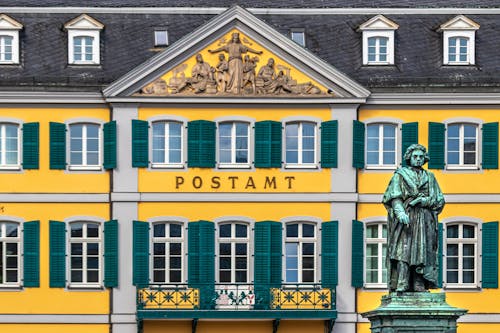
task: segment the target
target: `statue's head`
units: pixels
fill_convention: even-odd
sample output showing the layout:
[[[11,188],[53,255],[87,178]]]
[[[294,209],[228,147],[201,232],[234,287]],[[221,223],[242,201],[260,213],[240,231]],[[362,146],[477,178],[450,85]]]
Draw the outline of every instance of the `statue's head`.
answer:
[[[235,32],[236,33],[232,33],[232,41],[238,43],[240,42],[240,37],[239,33]]]
[[[203,62],[203,58],[201,54],[197,54],[196,56],[196,60],[198,63],[202,63]]]
[[[226,60],[225,59],[225,55],[221,53],[220,53],[218,57],[220,61]]]
[[[269,58],[267,65],[270,67],[273,67],[274,65],[274,60],[273,58]]]
[[[410,165],[414,167],[420,167],[422,166],[429,161],[429,157],[427,153],[426,149],[423,145],[419,144],[411,144],[407,149],[404,155],[404,161],[405,159],[407,165]]]

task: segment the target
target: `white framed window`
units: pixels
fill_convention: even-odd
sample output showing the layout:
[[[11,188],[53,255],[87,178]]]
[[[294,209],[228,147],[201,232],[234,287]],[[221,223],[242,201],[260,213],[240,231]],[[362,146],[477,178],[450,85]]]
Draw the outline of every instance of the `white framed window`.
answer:
[[[10,123],[0,123],[0,170],[20,169],[21,165],[21,160],[20,162],[21,154],[21,149],[20,128],[18,124]]]
[[[104,25],[86,14],[82,14],[76,18],[66,23],[64,27],[68,32],[68,63],[76,65],[96,65],[100,64],[100,32],[104,27]]]
[[[396,168],[397,164],[397,148],[398,144],[397,139],[397,132],[398,126],[397,124],[383,123],[374,123],[366,125],[366,168]]]
[[[395,30],[397,30],[399,26],[395,23],[382,15],[377,15],[361,25],[358,30],[362,31],[363,57],[363,65],[390,65],[394,64],[395,53],[394,40]]]
[[[479,147],[478,137],[479,127],[477,124],[469,123],[452,123],[447,125],[446,134],[446,164],[448,169],[477,169],[479,166],[478,145]]]
[[[443,65],[475,65],[475,33],[480,27],[477,23],[462,15],[458,15],[440,26],[439,31],[443,31]]]
[[[317,124],[312,122],[307,122],[290,122],[285,124],[285,167],[292,168],[317,168]]]
[[[304,30],[298,29],[292,29],[290,32],[290,36],[293,41],[302,46],[305,47],[306,43],[305,38],[305,34]]]
[[[285,283],[316,283],[319,279],[317,275],[317,245],[318,237],[317,226],[315,223],[301,222],[295,223],[287,223],[285,229],[285,254],[284,258],[285,262]]]
[[[19,32],[23,27],[23,25],[8,16],[4,14],[0,14],[0,64],[19,64]]]
[[[157,222],[152,224],[152,239],[151,266],[150,281],[154,284],[173,284],[185,282],[184,272],[185,268],[184,252],[185,234],[183,224],[176,222]]]
[[[80,222],[73,222],[69,223],[70,234],[69,237],[69,287],[100,287],[102,282],[103,268],[103,262],[102,258],[103,248],[103,242],[102,227],[101,223],[93,222]]]
[[[462,222],[464,223],[446,223],[444,233],[444,252],[445,286],[448,288],[469,288],[478,286],[478,266],[479,262],[478,249],[478,224]]]
[[[248,223],[238,222],[223,222],[218,225],[217,242],[218,250],[217,283],[250,283],[250,274],[249,270],[250,264],[250,229]]]
[[[387,241],[387,226],[385,222],[381,222],[379,223],[370,223],[366,224],[365,229],[365,287],[370,288],[383,288],[387,287],[387,274],[386,263]]]
[[[0,222],[0,286],[19,286],[21,282],[21,269],[20,271],[21,263],[21,235],[19,223],[11,222]]]
[[[74,123],[69,125],[69,145],[70,161],[69,170],[101,170],[101,159],[102,133],[100,124],[86,123]]]
[[[184,127],[182,122],[174,121],[156,121],[152,123],[152,168],[180,168],[185,164],[183,163]]]
[[[154,32],[154,36],[155,46],[168,46],[169,44],[168,31],[165,29],[161,29],[163,30],[155,30]]]
[[[250,124],[246,122],[234,122],[227,121],[218,123],[218,159],[220,168],[250,168]]]

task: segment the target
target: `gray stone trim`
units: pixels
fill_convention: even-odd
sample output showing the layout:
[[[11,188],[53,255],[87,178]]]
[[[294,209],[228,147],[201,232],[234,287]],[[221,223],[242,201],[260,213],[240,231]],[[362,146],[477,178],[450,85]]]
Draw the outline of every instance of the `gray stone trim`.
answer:
[[[105,218],[100,217],[96,216],[91,216],[84,215],[80,216],[72,216],[64,219],[63,222],[67,223],[78,222],[82,221],[87,222],[103,223],[107,221]]]
[[[365,98],[369,96],[370,92],[359,84],[297,44],[239,6],[234,6],[214,18],[204,25],[184,37],[161,53],[124,75],[102,91],[106,97],[114,97],[118,95],[130,95],[142,85],[160,75],[159,71],[165,64],[195,52],[206,44],[235,27],[247,34],[265,47],[271,48],[275,51],[276,55],[284,58],[292,65],[310,75],[320,83],[331,88],[338,95],[342,97],[350,97]]]
[[[28,203],[57,203],[72,202],[79,203],[77,202],[92,203],[105,203],[110,202],[108,193],[0,193],[0,202],[7,203],[17,202]]]
[[[105,104],[105,101],[101,93],[68,92],[44,92],[22,91],[4,91],[0,93],[0,103],[31,104],[29,103],[44,104]]]
[[[132,119],[138,119],[138,106],[134,104],[112,104],[112,120],[115,120],[117,125],[117,168],[112,171],[112,181],[113,191],[120,192],[136,192],[138,189],[138,168],[132,168]]]
[[[122,313],[118,314],[112,314],[111,317],[111,323],[114,324],[137,324],[137,321],[135,313],[128,314],[126,313]]]
[[[366,7],[364,8],[247,8],[248,11],[256,15],[262,15],[266,14],[275,15],[350,15],[399,14],[417,15],[428,14],[432,15],[437,14],[447,15],[456,14],[490,14],[494,15],[500,13],[500,8],[460,8],[456,7],[442,8],[380,8]],[[217,15],[227,10],[227,7],[122,7],[120,8],[114,7],[21,7],[10,6],[1,8],[3,13],[68,13],[79,14],[84,13],[93,14],[97,13],[110,14],[180,14]]]
[[[244,105],[254,104],[281,105],[286,105],[295,104],[307,106],[311,104],[361,104],[366,102],[366,98],[335,98],[327,97],[309,98],[305,97],[289,98],[284,97],[270,98],[252,98],[236,97],[232,98],[210,97],[199,97],[195,98],[191,97],[170,97],[166,98],[162,97],[122,97],[114,96],[106,98],[106,102],[113,103],[128,103],[151,104],[199,104],[203,105],[210,104],[221,104]]]
[[[483,105],[500,104],[500,93],[374,93],[367,99],[366,103],[370,105],[398,105],[402,104],[431,105],[464,105],[479,104]]]
[[[109,315],[105,314],[0,314],[0,322],[3,324],[12,324],[16,323],[29,324],[109,324]]]

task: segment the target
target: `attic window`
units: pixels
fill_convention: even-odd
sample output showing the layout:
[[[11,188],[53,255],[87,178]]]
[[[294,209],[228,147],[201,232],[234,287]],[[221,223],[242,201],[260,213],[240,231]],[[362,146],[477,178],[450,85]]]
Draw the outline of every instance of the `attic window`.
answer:
[[[439,31],[443,31],[443,65],[475,65],[475,31],[479,29],[479,25],[473,21],[462,15],[459,15],[440,26]]]
[[[155,46],[168,46],[169,42],[168,37],[168,32],[165,28],[164,30],[155,30],[154,33],[155,42]]]
[[[291,29],[290,35],[291,39],[298,44],[304,47],[305,47],[305,34],[303,30],[299,30],[296,29],[292,30]]]
[[[0,17],[0,64],[19,64],[19,32],[23,27],[23,25],[6,15],[2,14]]]
[[[85,14],[83,14],[65,24],[65,28],[68,32],[68,63],[75,65],[96,65],[100,64],[100,31],[104,27],[102,23]]]
[[[394,53],[395,55],[394,40],[395,30],[397,30],[399,26],[382,15],[377,15],[361,25],[358,30],[362,31],[363,49],[363,65],[390,65],[394,64]]]

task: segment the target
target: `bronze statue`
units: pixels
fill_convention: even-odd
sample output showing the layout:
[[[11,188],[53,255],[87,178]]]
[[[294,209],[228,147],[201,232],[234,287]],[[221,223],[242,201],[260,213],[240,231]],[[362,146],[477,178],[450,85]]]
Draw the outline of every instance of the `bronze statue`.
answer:
[[[445,204],[443,195],[432,172],[421,168],[429,159],[425,147],[419,144],[412,144],[406,151],[404,156],[407,166],[400,168],[396,170],[383,196],[383,203],[388,212],[388,241],[387,256],[388,286],[389,290],[399,292],[412,291],[421,292],[438,286],[438,215],[442,210]]]
[[[228,63],[229,67],[228,71],[229,75],[229,79],[227,84],[226,91],[236,94],[240,94],[242,89],[243,81],[243,65],[242,54],[249,52],[257,54],[262,54],[262,51],[258,51],[246,46],[241,43],[239,33],[233,33],[231,41],[226,44],[227,45],[221,47],[214,50],[208,50],[210,53],[227,52],[229,58]]]

